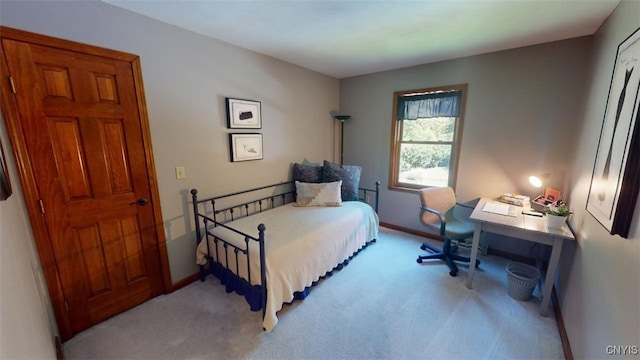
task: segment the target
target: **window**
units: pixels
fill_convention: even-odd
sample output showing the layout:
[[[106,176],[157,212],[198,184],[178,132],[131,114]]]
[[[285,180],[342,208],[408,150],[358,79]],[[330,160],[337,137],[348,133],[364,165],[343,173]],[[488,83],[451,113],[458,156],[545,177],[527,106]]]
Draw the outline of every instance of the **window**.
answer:
[[[461,139],[465,100],[467,84],[444,87],[394,92],[394,104],[390,176],[390,188],[395,189],[417,189],[430,186],[448,186],[455,188],[459,152]]]

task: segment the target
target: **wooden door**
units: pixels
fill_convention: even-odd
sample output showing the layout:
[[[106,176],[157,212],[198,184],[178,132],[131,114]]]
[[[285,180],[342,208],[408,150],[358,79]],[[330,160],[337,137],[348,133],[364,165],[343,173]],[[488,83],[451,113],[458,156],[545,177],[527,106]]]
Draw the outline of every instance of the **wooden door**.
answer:
[[[159,211],[150,145],[145,137],[148,132],[140,102],[139,86],[134,69],[138,57],[132,61],[102,54],[99,49],[56,42],[52,45],[42,38],[17,39],[7,36],[8,30],[2,29],[2,46],[17,111],[18,124],[9,118],[12,140],[18,151],[24,180],[30,191],[25,191],[25,201],[33,207],[30,212],[43,265],[63,340],[78,332],[162,293],[167,279],[166,255]]]

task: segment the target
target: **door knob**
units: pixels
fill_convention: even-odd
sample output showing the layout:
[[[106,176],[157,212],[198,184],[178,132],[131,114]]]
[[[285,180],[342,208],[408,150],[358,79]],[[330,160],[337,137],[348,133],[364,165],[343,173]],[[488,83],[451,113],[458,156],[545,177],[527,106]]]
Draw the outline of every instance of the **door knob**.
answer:
[[[140,205],[138,206],[143,206],[147,205],[148,201],[148,199],[144,197],[142,197],[136,201],[135,204]]]

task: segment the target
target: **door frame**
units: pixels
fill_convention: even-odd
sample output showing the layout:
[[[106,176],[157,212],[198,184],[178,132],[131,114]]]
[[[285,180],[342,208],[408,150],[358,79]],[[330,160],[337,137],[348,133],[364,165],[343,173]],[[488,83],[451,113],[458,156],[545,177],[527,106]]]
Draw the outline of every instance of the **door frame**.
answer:
[[[24,200],[38,251],[41,264],[58,327],[59,334],[62,341],[70,339],[74,334],[71,327],[63,293],[47,229],[40,206],[35,176],[30,160],[20,123],[19,111],[9,78],[2,78],[0,82],[1,95],[0,104],[17,167]],[[141,129],[151,195],[157,243],[160,255],[164,293],[173,291],[172,284],[157,180],[153,155],[150,130],[143,85],[140,58],[136,55],[52,37],[0,26],[0,39],[8,39],[104,57],[131,63],[132,68]],[[4,48],[0,45],[0,73],[10,75]]]

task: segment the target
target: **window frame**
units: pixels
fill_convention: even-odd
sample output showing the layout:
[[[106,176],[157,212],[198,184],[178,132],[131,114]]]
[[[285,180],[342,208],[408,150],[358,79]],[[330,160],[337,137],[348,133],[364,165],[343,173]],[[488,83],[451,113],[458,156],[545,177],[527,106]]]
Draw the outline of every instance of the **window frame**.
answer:
[[[402,143],[401,138],[403,121],[399,121],[397,113],[398,99],[403,96],[414,94],[457,91],[461,91],[460,106],[460,112],[455,122],[454,129],[454,134],[451,148],[448,185],[455,190],[456,186],[460,152],[462,141],[463,126],[464,122],[468,84],[455,84],[457,85],[442,86],[412,90],[398,91],[394,92],[393,97],[393,105],[389,176],[389,190],[412,191],[432,186],[427,185],[403,183],[399,181],[400,148]],[[441,144],[444,142],[423,141],[419,141],[415,144]]]

